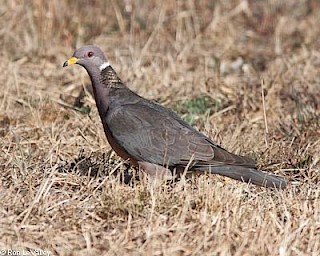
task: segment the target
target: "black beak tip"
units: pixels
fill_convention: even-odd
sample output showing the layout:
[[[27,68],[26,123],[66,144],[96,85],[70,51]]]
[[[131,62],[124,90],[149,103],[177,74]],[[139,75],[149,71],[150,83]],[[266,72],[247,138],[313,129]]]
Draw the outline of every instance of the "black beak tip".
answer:
[[[66,61],[63,63],[63,67],[67,67],[68,65],[68,61]]]

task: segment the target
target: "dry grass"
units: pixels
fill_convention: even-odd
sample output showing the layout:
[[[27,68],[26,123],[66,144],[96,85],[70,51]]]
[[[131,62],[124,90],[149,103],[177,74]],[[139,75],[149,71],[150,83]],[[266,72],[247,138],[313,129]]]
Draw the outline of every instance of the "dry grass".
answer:
[[[45,250],[54,255],[320,255],[320,168],[320,101],[320,5],[317,0],[259,1],[244,0],[212,1],[123,1],[41,1],[3,1],[0,10],[0,41],[1,70],[0,83],[0,150],[0,249],[25,250]],[[188,120],[228,150],[255,158],[261,168],[284,175],[291,180],[291,186],[285,191],[273,191],[244,184],[215,176],[194,177],[174,184],[150,185],[144,175],[131,169],[112,153],[104,135],[94,102],[86,88],[84,97],[77,97],[89,82],[87,75],[80,67],[62,69],[62,64],[72,53],[75,48],[86,43],[93,43],[102,47],[120,75],[130,88],[142,95],[175,109]]]

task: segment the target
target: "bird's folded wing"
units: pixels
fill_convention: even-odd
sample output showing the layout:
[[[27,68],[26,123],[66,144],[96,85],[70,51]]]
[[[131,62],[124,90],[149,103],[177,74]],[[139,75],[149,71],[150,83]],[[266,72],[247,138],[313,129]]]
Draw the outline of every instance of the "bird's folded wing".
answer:
[[[127,104],[109,112],[105,120],[114,139],[124,150],[136,160],[172,167],[179,166],[186,166],[192,159],[192,166],[205,167],[203,166],[236,165],[250,167],[254,167],[254,162],[250,159],[235,155],[214,144],[211,140],[200,133],[182,120],[174,113],[156,104],[149,102],[137,102],[134,104]]]

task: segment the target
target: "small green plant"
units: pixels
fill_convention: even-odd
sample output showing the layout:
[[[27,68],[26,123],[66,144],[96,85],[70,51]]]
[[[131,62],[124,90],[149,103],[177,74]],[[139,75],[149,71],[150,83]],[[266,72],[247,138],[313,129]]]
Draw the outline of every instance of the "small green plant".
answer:
[[[217,111],[221,110],[224,107],[225,103],[222,99],[214,99],[207,95],[200,95],[195,98],[186,100],[182,100],[177,103],[173,108],[184,120],[192,125],[196,124],[199,125],[203,125],[205,121],[206,117]]]

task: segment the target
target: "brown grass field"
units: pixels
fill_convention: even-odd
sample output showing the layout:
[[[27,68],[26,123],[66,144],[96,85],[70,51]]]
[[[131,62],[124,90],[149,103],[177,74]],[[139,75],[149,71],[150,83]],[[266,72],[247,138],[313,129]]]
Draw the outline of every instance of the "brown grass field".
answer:
[[[316,0],[271,0],[267,1],[241,0],[183,0],[175,1],[137,0],[115,1],[3,0],[0,6],[0,69],[0,255],[85,255],[320,255],[320,18],[320,2]],[[283,191],[261,188],[214,175],[201,175],[153,186],[142,172],[133,169],[113,153],[105,137],[90,89],[89,77],[84,69],[78,66],[62,69],[62,63],[71,56],[74,50],[85,44],[99,45],[128,87],[143,96],[173,109],[186,120],[227,150],[254,158],[261,169],[287,177],[290,181],[290,187]]]

